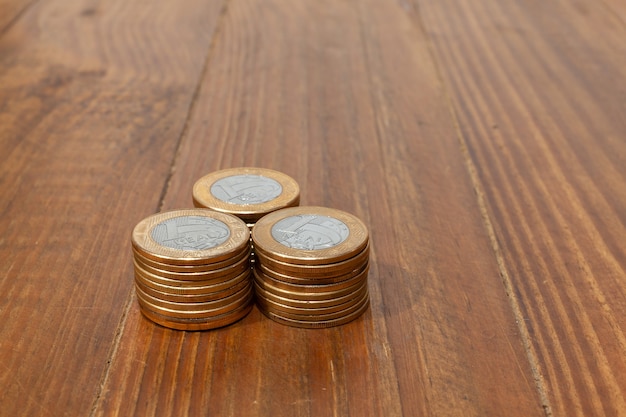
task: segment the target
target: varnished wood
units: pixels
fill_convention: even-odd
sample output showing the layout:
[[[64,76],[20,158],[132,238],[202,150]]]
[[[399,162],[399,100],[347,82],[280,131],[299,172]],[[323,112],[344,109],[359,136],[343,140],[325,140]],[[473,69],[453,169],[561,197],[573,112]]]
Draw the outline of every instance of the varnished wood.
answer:
[[[520,327],[528,339],[528,350],[551,413],[564,416],[619,415],[626,412],[626,279],[626,187],[626,125],[624,101],[626,70],[626,25],[612,13],[592,2],[544,2],[528,4],[491,1],[468,4],[460,2],[452,9],[438,3],[418,0],[424,23],[433,40],[444,81],[449,87],[463,142],[468,147],[495,236],[503,274],[520,312]]]
[[[626,146],[624,108],[626,29],[623,4],[615,0],[569,2],[422,0],[197,0],[178,2],[60,0],[0,1],[0,333],[0,415],[269,416],[584,416],[626,414],[625,280]],[[210,332],[180,332],[158,327],[141,316],[133,291],[130,231],[140,219],[159,210],[192,206],[191,187],[198,178],[213,170],[236,166],[260,166],[286,172],[301,185],[301,204],[330,206],[358,215],[371,232],[370,310],[352,324],[323,330],[296,329],[272,322],[255,309],[239,323]]]
[[[102,2],[64,1],[40,1],[28,9],[0,39],[0,223],[0,364],[0,407],[2,415],[88,415],[97,397],[132,288],[132,268],[128,261],[130,229],[147,212],[158,210],[160,194],[170,172],[170,166],[203,65],[219,5],[199,2],[190,3],[187,8],[173,8],[164,2],[154,2],[153,8],[121,1]]]

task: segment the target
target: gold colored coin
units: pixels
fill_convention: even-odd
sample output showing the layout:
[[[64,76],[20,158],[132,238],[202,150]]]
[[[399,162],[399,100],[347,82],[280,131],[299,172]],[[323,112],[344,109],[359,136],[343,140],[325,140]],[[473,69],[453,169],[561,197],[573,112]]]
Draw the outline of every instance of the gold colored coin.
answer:
[[[253,309],[253,303],[248,303],[228,313],[210,318],[192,319],[180,319],[168,317],[140,306],[141,313],[149,320],[162,326],[176,330],[189,331],[201,331],[215,329],[232,324],[244,318]]]
[[[259,265],[265,272],[280,280],[287,282],[302,283],[306,282],[315,283],[329,283],[338,282],[346,279],[369,264],[369,253],[365,251],[354,257],[348,260],[333,264],[323,265],[296,265],[274,260],[257,251],[255,254],[255,265]]]
[[[229,287],[218,291],[199,294],[180,294],[176,292],[164,292],[153,288],[145,284],[139,280],[135,280],[135,285],[140,287],[142,291],[156,298],[163,300],[184,303],[194,303],[218,300],[224,298],[241,290],[249,285],[251,281],[248,279],[243,279]],[[177,291],[180,288],[176,287]]]
[[[138,296],[140,296],[143,300],[152,304],[172,311],[188,312],[195,312],[213,310],[226,306],[239,300],[246,296],[251,287],[251,283],[249,283],[238,291],[223,298],[208,301],[196,302],[180,302],[170,301],[155,297],[142,289],[140,285],[136,285],[135,288]]]
[[[209,278],[203,279],[182,279],[186,277],[184,276],[177,278],[162,276],[149,271],[143,266],[135,260],[134,263],[134,269],[136,274],[138,273],[147,279],[167,285],[176,286],[176,285],[183,286],[207,286],[230,280],[235,277],[250,270],[251,269],[244,264],[239,267],[215,276],[209,274]]]
[[[144,308],[170,318],[208,318],[228,313],[252,301],[254,292],[252,286],[249,287],[244,295],[235,301],[225,306],[221,306],[216,308],[211,308],[203,310],[192,311],[178,310],[170,308],[162,307],[151,302],[140,293],[136,292],[138,303]]]
[[[296,265],[324,265],[340,262],[353,257],[363,251],[369,240],[368,232],[363,222],[353,215],[339,210],[323,207],[304,207],[287,208],[273,212],[260,219],[255,225],[252,231],[252,239],[257,255],[262,253],[268,258]]]
[[[152,277],[147,276],[138,269],[135,269],[135,281],[159,291],[172,294],[187,295],[203,295],[210,294],[227,289],[237,284],[242,281],[250,281],[251,270],[246,270],[239,275],[229,279],[205,282],[203,281],[192,281],[170,280],[161,279],[156,280]]]
[[[250,231],[244,222],[234,216],[205,209],[185,209],[159,213],[148,217],[137,224],[133,231],[131,242],[135,251],[145,257],[161,263],[176,265],[204,265],[232,258],[246,250],[249,244]]]
[[[271,282],[280,288],[289,289],[301,288],[309,286],[315,291],[331,291],[331,288],[339,289],[351,285],[357,276],[361,275],[362,272],[369,268],[369,262],[348,274],[331,278],[301,278],[286,274],[279,273],[259,263],[255,263],[254,268],[260,273],[271,280]]]
[[[226,277],[236,275],[250,268],[249,258],[244,257],[234,264],[215,270],[199,272],[174,272],[158,269],[146,264],[139,258],[135,256],[134,261],[135,268],[139,268],[147,273],[160,277],[176,280],[176,279],[186,281],[204,281],[217,280]]]
[[[306,321],[324,321],[337,319],[350,314],[358,310],[365,304],[369,302],[369,295],[366,293],[357,298],[350,301],[345,308],[337,309],[333,306],[324,308],[314,308],[301,309],[289,306],[263,298],[257,298],[257,305],[262,309],[273,312],[287,318]]]
[[[262,298],[268,301],[273,302],[280,306],[282,305],[308,312],[317,313],[329,312],[342,310],[350,306],[349,302],[354,302],[362,296],[368,290],[367,283],[363,283],[354,291],[341,296],[322,300],[301,300],[288,297],[280,296],[264,289],[259,285],[258,281],[254,281],[255,292],[257,299]]]
[[[201,178],[194,184],[192,193],[194,206],[209,208],[220,212],[232,214],[237,216],[249,224],[253,224],[266,214],[279,209],[299,205],[300,191],[297,182],[289,176],[283,173],[269,169],[261,168],[243,167],[222,170],[211,173]]]
[[[300,300],[327,300],[336,298],[354,292],[361,286],[367,283],[367,275],[368,271],[366,270],[360,275],[354,278],[349,286],[340,288],[332,288],[328,291],[320,291],[312,286],[308,286],[297,289],[292,288],[287,289],[276,286],[274,282],[265,275],[256,270],[253,273],[255,282],[265,290],[282,297]]]
[[[326,328],[338,326],[346,324],[360,317],[369,307],[369,297],[366,302],[358,309],[351,313],[336,319],[317,321],[313,320],[293,319],[272,311],[266,310],[259,306],[259,310],[269,318],[278,323],[294,327],[311,329],[322,328]]]
[[[135,259],[139,260],[142,264],[147,265],[156,269],[159,270],[177,273],[197,273],[213,271],[231,266],[242,260],[244,258],[248,258],[251,252],[249,248],[245,248],[240,254],[234,254],[232,258],[229,258],[222,261],[207,264],[191,265],[173,265],[155,261],[142,255],[133,248],[133,252]]]

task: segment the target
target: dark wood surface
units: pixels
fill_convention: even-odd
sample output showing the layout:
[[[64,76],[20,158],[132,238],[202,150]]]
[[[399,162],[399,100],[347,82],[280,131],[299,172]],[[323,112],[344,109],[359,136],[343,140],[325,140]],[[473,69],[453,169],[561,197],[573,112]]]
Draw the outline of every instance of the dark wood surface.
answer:
[[[198,0],[182,1],[0,0],[0,359],[0,414],[10,416],[202,416],[626,416],[626,7],[620,1],[372,0]],[[180,332],[157,326],[141,316],[134,294],[130,232],[138,220],[158,211],[192,206],[191,186],[208,171],[237,166],[261,166],[285,172],[299,181],[303,205],[329,206],[354,213],[368,225],[371,237],[370,308],[360,319],[340,327],[318,330],[295,329],[270,321],[256,308],[237,324],[208,332]]]

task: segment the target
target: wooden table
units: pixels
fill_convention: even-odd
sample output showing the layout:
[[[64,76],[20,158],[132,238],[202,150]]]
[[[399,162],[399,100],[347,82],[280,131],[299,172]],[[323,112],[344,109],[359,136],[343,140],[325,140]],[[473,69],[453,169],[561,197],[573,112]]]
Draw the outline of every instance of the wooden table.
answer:
[[[0,8],[0,411],[5,416],[568,416],[626,416],[626,2],[619,0],[177,0],[2,0]],[[302,205],[325,205],[355,214],[368,225],[371,237],[370,308],[358,321],[321,331],[292,328],[270,321],[257,308],[235,325],[208,332],[179,332],[156,326],[141,316],[134,293],[130,233],[136,222],[157,211],[191,206],[191,188],[196,179],[214,170],[239,166],[270,167],[293,176],[301,185]]]

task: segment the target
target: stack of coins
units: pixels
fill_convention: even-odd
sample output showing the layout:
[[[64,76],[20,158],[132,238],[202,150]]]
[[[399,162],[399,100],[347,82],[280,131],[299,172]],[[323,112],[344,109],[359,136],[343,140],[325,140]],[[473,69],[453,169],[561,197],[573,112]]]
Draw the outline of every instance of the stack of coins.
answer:
[[[243,220],[251,229],[260,218],[269,213],[282,208],[297,206],[301,197],[298,184],[294,179],[283,173],[269,169],[244,167],[220,170],[209,174],[201,178],[194,184],[192,193],[195,207],[209,208],[220,212],[232,214]]]
[[[367,279],[369,268],[369,236],[365,226],[357,217],[342,211],[321,207],[294,207],[280,210],[267,215],[258,221],[251,232],[256,254],[256,262],[254,266],[254,284],[258,308],[267,316],[280,323],[302,328],[320,328],[341,325],[359,317],[369,306]]]
[[[250,273],[250,249],[249,230],[246,224],[235,216],[204,209],[187,209],[160,213],[149,217],[138,223],[132,234],[132,243],[134,258],[136,294],[142,313],[151,320],[166,327],[181,330],[206,330],[228,325],[244,317],[252,308],[254,295]]]

